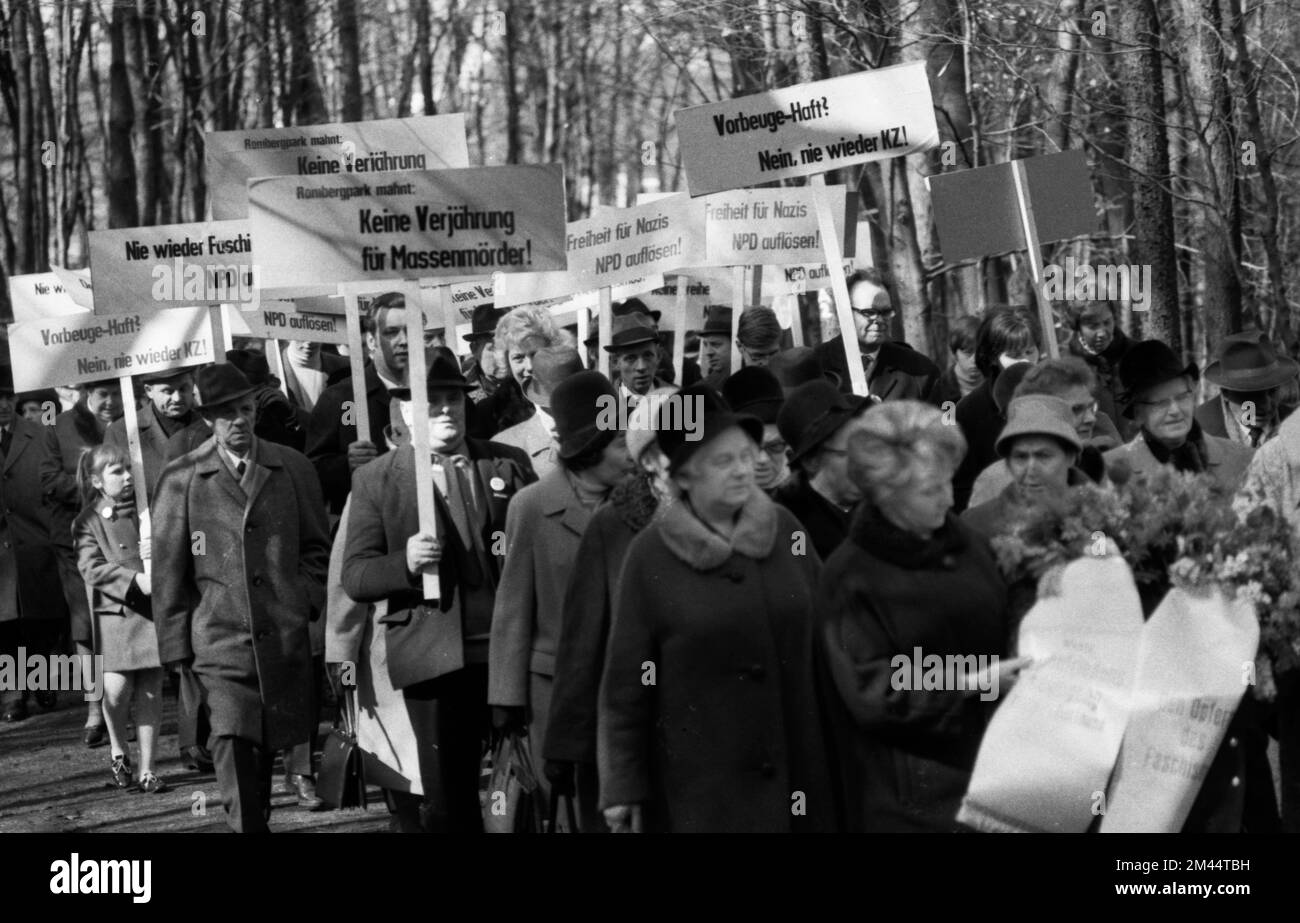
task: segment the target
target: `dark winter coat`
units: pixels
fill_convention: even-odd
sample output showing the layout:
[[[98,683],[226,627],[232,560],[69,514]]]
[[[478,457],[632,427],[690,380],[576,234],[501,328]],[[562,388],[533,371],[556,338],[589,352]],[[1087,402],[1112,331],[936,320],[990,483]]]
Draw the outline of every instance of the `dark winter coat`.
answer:
[[[205,690],[214,735],[238,736],[275,750],[311,739],[313,679],[309,621],[320,617],[329,553],[328,525],[316,475],[307,459],[296,451],[261,440],[254,441],[253,461],[240,484],[213,439],[165,466],[153,505],[153,603],[162,663],[192,661],[191,668]]]
[[[851,514],[840,509],[815,490],[811,485],[805,471],[795,471],[786,483],[776,489],[773,498],[793,514],[806,532],[818,554],[823,560],[827,559],[847,535]]]
[[[871,368],[867,384],[870,393],[882,401],[903,399],[930,400],[941,371],[929,358],[902,343],[886,342],[882,346]],[[851,393],[852,386],[842,334],[815,347],[815,353],[825,371],[838,375],[841,392]]]
[[[782,832],[823,830],[833,826],[835,815],[812,667],[813,597],[819,560],[814,551],[794,556],[787,536],[799,528],[793,515],[756,490],[745,504],[731,545],[706,528],[681,501],[633,540],[620,578],[600,695],[598,746],[602,806],[643,804],[646,828],[671,832]]]
[[[1009,631],[1006,589],[987,542],[950,514],[943,528],[927,541],[891,525],[873,506],[863,503],[855,515],[849,538],[827,561],[820,578],[816,609],[822,620],[819,635],[824,660],[822,667],[835,728],[833,742],[848,829],[860,832],[957,831],[956,815],[967,787],[991,705],[968,691],[895,689],[893,657],[937,656],[1004,655]]]
[[[324,496],[332,514],[339,514],[351,488],[352,474],[347,455],[348,446],[359,439],[355,422],[345,422],[344,403],[354,401],[351,376],[329,386],[322,392],[311,413],[307,428],[305,453],[316,469]],[[382,455],[388,450],[383,433],[390,422],[390,395],[371,362],[365,365],[366,400],[369,413],[370,434],[368,438]]]
[[[68,622],[69,612],[61,587],[58,556],[62,547],[71,548],[71,532],[59,534],[53,501],[59,474],[59,462],[52,430],[14,414],[10,446],[0,465],[0,622],[22,619]]]

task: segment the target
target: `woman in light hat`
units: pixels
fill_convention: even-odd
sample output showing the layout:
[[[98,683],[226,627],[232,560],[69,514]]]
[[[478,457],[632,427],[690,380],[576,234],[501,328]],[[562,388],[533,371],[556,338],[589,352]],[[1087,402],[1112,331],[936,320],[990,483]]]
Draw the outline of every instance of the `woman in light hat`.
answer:
[[[819,559],[808,543],[791,540],[800,527],[792,515],[769,499],[754,483],[754,464],[762,429],[756,418],[734,415],[713,389],[702,385],[684,389],[679,396],[701,408],[699,427],[666,429],[662,418],[657,438],[679,498],[633,540],[619,582],[599,700],[598,757],[602,807],[613,831],[718,832],[788,832],[828,830],[835,816],[812,668],[813,596]]]
[[[566,587],[559,641],[555,653],[555,670],[548,729],[543,750],[546,774],[556,793],[577,795],[580,828],[585,832],[602,832],[608,829],[591,795],[596,795],[597,702],[613,605],[620,574],[631,542],[670,501],[666,476],[667,463],[654,440],[658,406],[678,389],[674,387],[654,390],[629,416],[626,434],[627,453],[637,472],[612,490],[607,501],[592,515],[575,556],[580,565],[573,568]]]

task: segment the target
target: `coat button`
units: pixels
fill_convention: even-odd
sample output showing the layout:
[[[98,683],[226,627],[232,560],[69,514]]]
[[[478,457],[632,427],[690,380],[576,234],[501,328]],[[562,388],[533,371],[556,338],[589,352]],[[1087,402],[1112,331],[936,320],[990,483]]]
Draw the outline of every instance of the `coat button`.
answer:
[[[1231,737],[1228,742],[1230,747],[1235,748],[1238,746],[1238,737]]]
[[[1241,782],[1240,777],[1234,776],[1231,780],[1231,785],[1235,788],[1240,786]]]
[[[764,665],[756,664],[750,668],[750,674],[753,679],[758,682],[762,682],[765,678],[766,673]]]
[[[257,586],[261,586],[263,582],[262,576],[255,576],[252,581],[253,585]]]
[[[766,778],[771,778],[775,776],[776,770],[775,766],[769,762],[764,762],[760,768],[761,775]]]

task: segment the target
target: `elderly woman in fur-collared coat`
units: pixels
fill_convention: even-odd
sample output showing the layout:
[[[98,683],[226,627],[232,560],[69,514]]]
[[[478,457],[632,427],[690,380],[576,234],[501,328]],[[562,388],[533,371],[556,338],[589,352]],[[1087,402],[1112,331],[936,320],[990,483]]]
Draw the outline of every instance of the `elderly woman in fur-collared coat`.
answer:
[[[829,558],[820,578],[817,600],[824,673],[835,729],[832,745],[837,754],[848,828],[865,832],[941,832],[961,829],[955,820],[992,705],[979,696],[980,687],[914,690],[897,682],[897,657],[960,656],[1000,656],[1006,653],[1010,624],[1006,589],[987,541],[952,514],[952,476],[966,447],[959,428],[944,425],[939,411],[920,402],[902,401],[873,408],[850,443],[850,471],[865,493],[845,541]],[[1001,661],[998,688],[1005,692],[1019,661]]]
[[[812,546],[803,547],[798,521],[756,487],[753,470],[762,426],[755,418],[733,415],[712,389],[698,384],[681,392],[682,399],[703,401],[702,430],[689,442],[683,429],[659,427],[658,440],[681,498],[631,542],[616,599],[600,698],[597,752],[602,804],[611,830],[686,832],[786,832],[827,830],[835,816],[812,671],[813,595],[819,560]]]

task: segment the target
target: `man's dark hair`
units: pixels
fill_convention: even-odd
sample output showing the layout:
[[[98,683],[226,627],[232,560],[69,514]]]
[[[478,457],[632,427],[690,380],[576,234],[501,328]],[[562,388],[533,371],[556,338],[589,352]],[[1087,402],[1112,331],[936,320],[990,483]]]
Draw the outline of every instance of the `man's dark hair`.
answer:
[[[949,350],[954,355],[959,350],[974,352],[976,348],[977,336],[980,324],[980,318],[970,315],[966,315],[954,320],[950,327],[948,339]]]

